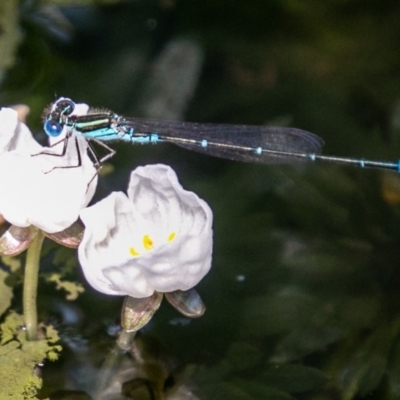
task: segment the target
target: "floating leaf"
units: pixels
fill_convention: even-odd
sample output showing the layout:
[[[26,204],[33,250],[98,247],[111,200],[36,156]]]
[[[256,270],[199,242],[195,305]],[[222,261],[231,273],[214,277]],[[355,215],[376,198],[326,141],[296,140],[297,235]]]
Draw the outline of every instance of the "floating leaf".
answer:
[[[376,389],[381,382],[386,373],[389,358],[392,352],[394,341],[398,336],[400,332],[400,318],[388,324],[383,324],[369,335],[365,338],[358,336],[354,336],[342,344],[333,356],[329,371],[336,379],[338,386],[343,390],[343,400],[349,400],[353,399],[358,395],[365,396]]]
[[[66,299],[71,301],[77,299],[80,293],[83,293],[84,291],[82,284],[76,282],[64,280],[62,279],[62,275],[57,273],[53,273],[47,277],[47,281],[56,283],[56,289],[58,290],[63,289],[67,292]]]
[[[70,248],[57,246],[54,257],[53,262],[57,267],[62,267],[60,272],[64,275],[70,273],[77,267],[77,263],[76,252]]]
[[[2,263],[9,268],[11,272],[17,272],[21,267],[21,261],[20,259],[16,257],[2,256],[1,259]]]
[[[26,332],[20,328],[23,326],[23,317],[15,313],[11,313],[0,326],[1,334],[0,361],[0,381],[2,384],[1,391],[2,397],[10,400],[31,399],[35,399],[36,392],[41,387],[42,383],[41,379],[35,374],[34,369],[45,359],[56,360],[62,347],[54,343],[58,340],[58,335],[54,328],[50,327],[45,328],[44,339],[33,341],[26,341]]]
[[[256,347],[250,344],[242,342],[234,342],[230,347],[226,356],[225,360],[230,363],[235,371],[239,371],[251,368],[256,366],[260,361],[262,357],[261,351]]]
[[[327,375],[318,369],[296,364],[277,364],[275,365],[269,365],[262,375],[261,381],[264,383],[277,389],[283,390],[289,393],[302,393],[319,389],[329,381]]]
[[[218,383],[214,383],[204,386],[201,391],[201,398],[203,399],[234,400],[256,400],[253,396],[242,389],[235,384],[230,382],[222,382]]]
[[[303,326],[320,324],[326,320],[326,312],[323,304],[319,298],[303,291],[295,287],[286,287],[274,295],[253,297],[245,300],[243,304],[244,310],[243,309],[244,320],[241,328],[246,334],[250,334],[258,336],[282,334]]]
[[[275,388],[263,384],[250,381],[240,380],[234,380],[240,387],[240,388],[244,390],[251,395],[253,399],[258,400],[258,399],[273,400],[296,400],[290,394],[285,391],[282,391]]]
[[[388,370],[388,390],[393,397],[394,398],[400,398],[400,340],[397,340],[397,342],[391,355],[390,364]]]
[[[13,295],[12,288],[8,285],[7,285],[5,281],[8,277],[9,275],[6,271],[0,270],[0,317],[10,306]]]

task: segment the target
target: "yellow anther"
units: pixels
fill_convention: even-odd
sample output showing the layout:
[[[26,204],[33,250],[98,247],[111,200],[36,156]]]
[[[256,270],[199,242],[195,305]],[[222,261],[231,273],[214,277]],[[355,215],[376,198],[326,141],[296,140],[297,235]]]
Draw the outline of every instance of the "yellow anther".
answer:
[[[148,251],[152,249],[153,247],[153,242],[149,235],[144,235],[143,238],[143,244],[144,248]]]
[[[174,240],[176,236],[176,232],[171,232],[167,239],[168,242],[170,242]]]
[[[129,251],[132,256],[139,256],[140,254],[140,253],[136,251],[132,246],[131,248],[130,246]]]

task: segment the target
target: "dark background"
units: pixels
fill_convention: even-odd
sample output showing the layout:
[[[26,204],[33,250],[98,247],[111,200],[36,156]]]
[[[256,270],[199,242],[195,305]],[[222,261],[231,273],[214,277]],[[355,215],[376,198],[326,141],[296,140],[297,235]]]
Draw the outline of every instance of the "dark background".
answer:
[[[399,293],[400,185],[397,173],[315,163],[293,167],[252,165],[217,159],[167,145],[134,146],[115,143],[117,153],[98,185],[97,198],[102,198],[113,190],[125,190],[131,170],[140,165],[160,162],[172,165],[185,188],[193,191],[208,202],[216,217],[213,268],[197,288],[208,308],[205,316],[190,323],[165,303],[139,337],[148,345],[149,359],[164,372],[147,375],[146,390],[136,398],[195,399],[186,392],[177,397],[177,388],[188,388],[201,399],[400,399],[400,297]],[[124,115],[216,123],[267,124],[295,126],[316,133],[326,141],[324,154],[394,160],[400,155],[400,5],[398,1],[332,0],[323,2],[286,0],[213,1],[209,0],[108,1],[25,1],[4,3],[0,48],[1,105],[23,103],[32,108],[28,123],[39,140],[45,140],[40,121],[42,109],[60,95],[95,106],[107,107]],[[39,293],[41,319],[55,323],[63,338],[65,351],[60,362],[45,365],[43,396],[60,389],[94,390],[99,366],[114,340],[122,300],[96,293],[90,288],[73,304],[44,282]],[[84,281],[78,266],[74,274]],[[72,323],[67,316],[76,316]]]

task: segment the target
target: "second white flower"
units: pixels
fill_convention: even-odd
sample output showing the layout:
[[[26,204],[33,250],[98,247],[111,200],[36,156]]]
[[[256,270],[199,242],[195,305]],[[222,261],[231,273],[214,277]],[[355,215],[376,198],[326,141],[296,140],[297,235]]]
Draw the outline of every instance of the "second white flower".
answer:
[[[81,211],[81,218],[85,226],[85,234],[79,249],[79,258],[86,278],[94,288],[104,293],[114,295],[127,295],[138,298],[151,296],[154,291],[163,292],[171,292],[177,290],[187,290],[195,286],[210,269],[212,252],[212,212],[208,205],[195,194],[184,190],[178,181],[175,172],[165,165],[151,165],[144,167],[140,167],[132,172],[128,190],[128,196],[120,192],[115,192],[95,205]]]

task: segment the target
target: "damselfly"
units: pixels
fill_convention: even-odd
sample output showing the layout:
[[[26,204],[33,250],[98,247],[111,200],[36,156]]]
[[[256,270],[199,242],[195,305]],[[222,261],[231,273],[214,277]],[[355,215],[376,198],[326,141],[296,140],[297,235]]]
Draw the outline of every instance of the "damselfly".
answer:
[[[136,118],[125,118],[109,110],[90,109],[87,115],[74,115],[75,104],[71,99],[61,98],[54,102],[44,114],[44,131],[51,137],[58,137],[66,127],[67,133],[64,142],[64,149],[61,155],[65,154],[67,142],[71,137],[82,136],[90,142],[94,141],[109,152],[99,160],[89,145],[89,149],[96,161],[95,165],[98,169],[104,162],[112,157],[116,152],[104,142],[117,140],[137,144],[144,144],[171,143],[187,149],[233,160],[271,164],[321,160],[334,163],[347,164],[361,167],[376,168],[400,171],[400,161],[389,162],[330,156],[325,156],[320,154],[324,141],[316,135],[300,129],[281,127],[217,124],[179,122],[175,121],[164,121]]]

